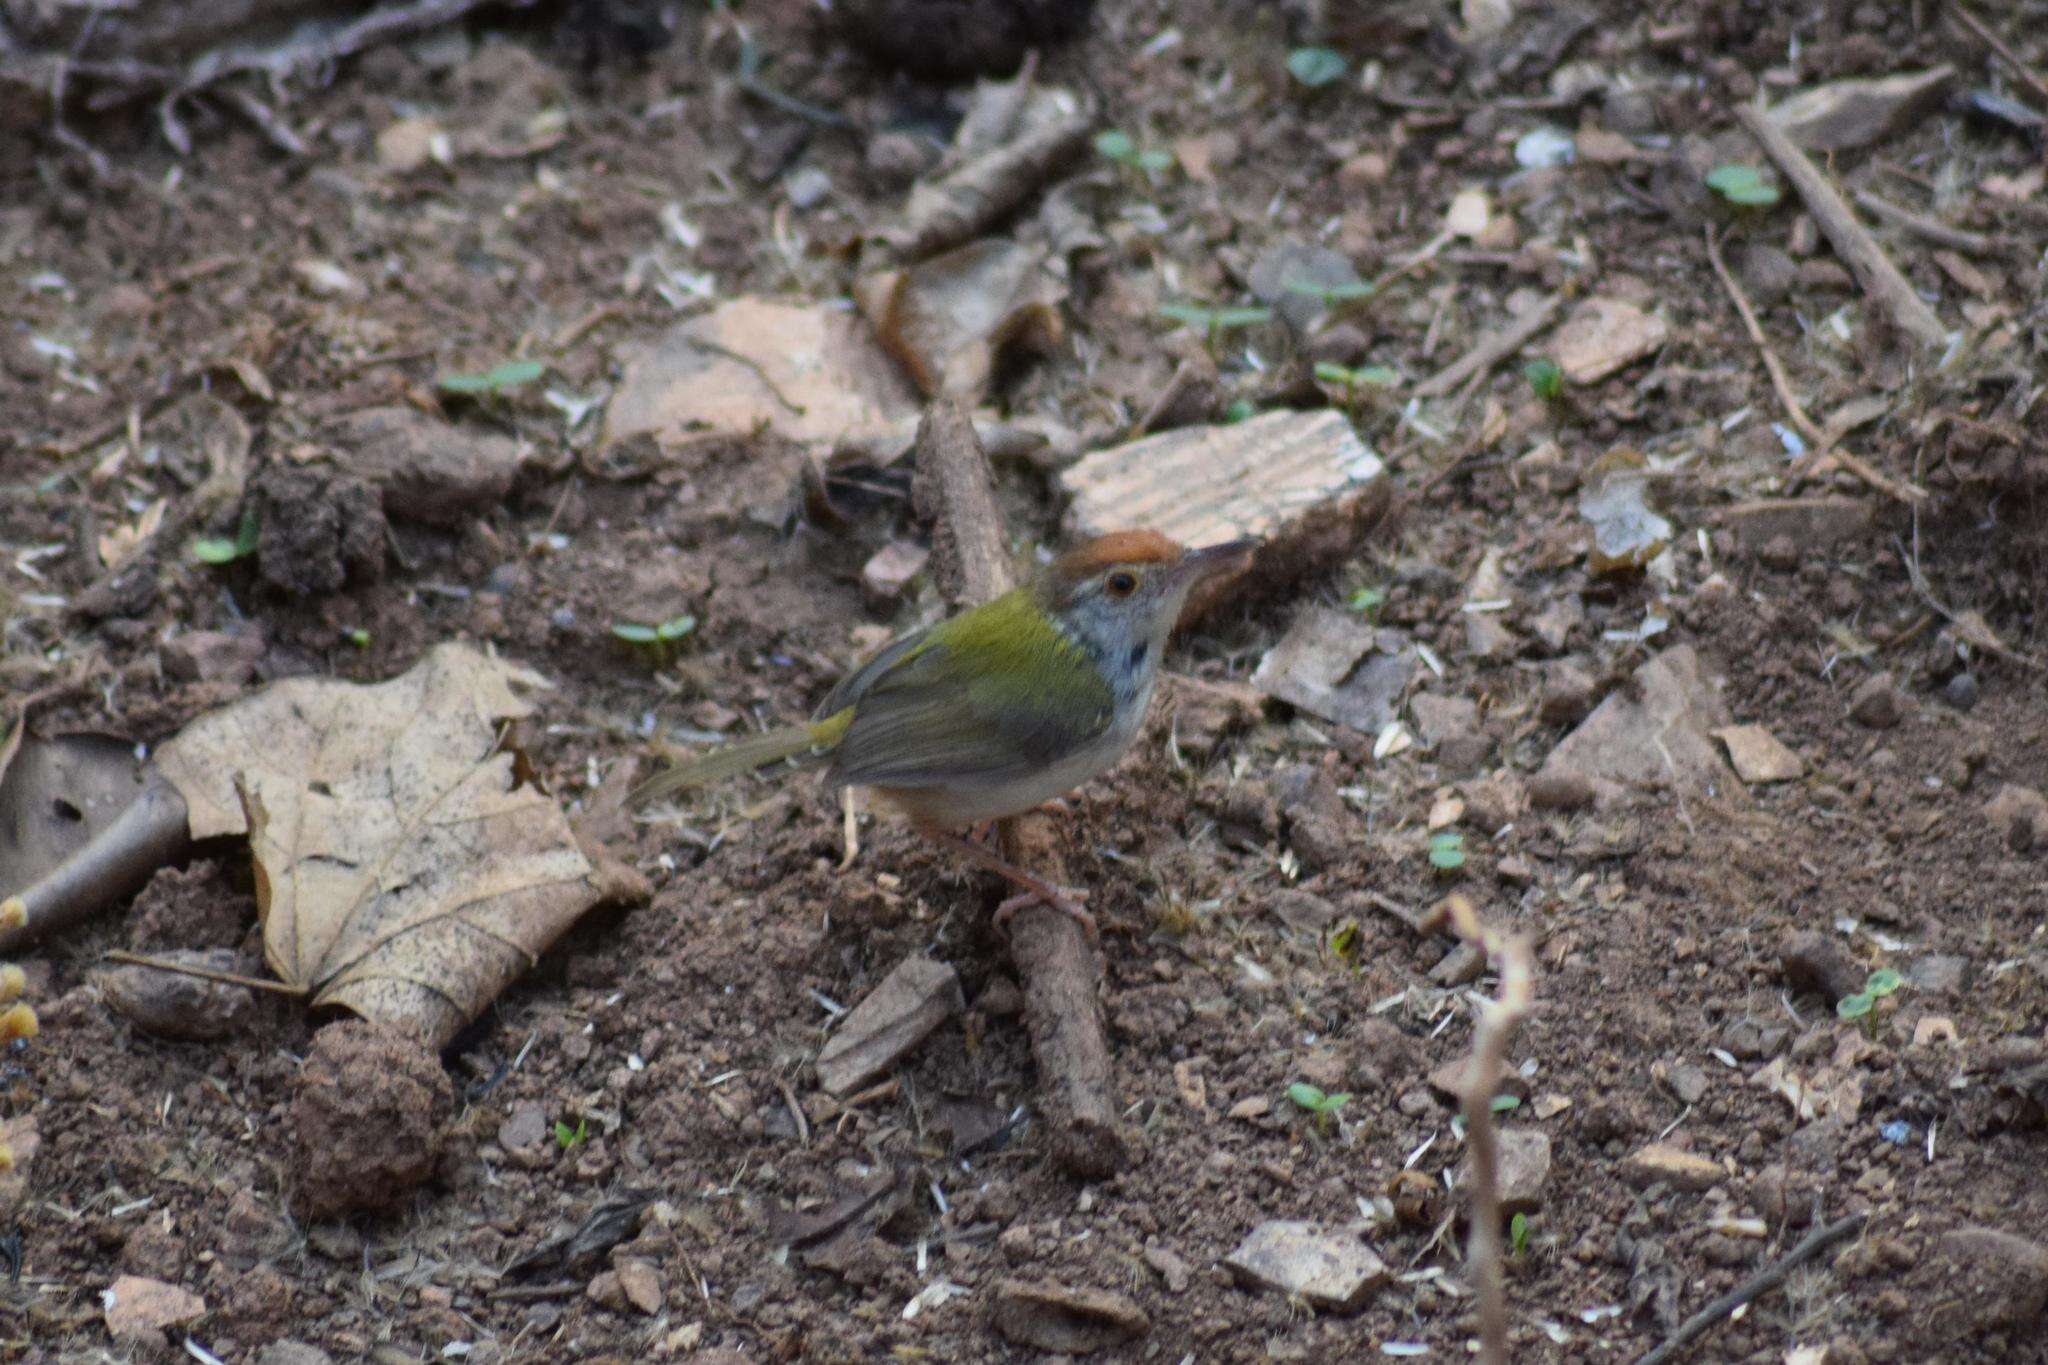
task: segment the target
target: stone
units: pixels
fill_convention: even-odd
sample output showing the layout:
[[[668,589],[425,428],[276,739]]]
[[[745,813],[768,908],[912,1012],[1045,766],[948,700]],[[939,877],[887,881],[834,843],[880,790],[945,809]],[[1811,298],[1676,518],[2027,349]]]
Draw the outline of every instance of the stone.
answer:
[[[161,646],[160,655],[165,676],[179,682],[246,682],[253,678],[268,646],[261,633],[252,630],[243,632],[203,631],[186,632]]]
[[[819,1054],[816,1065],[821,1085],[831,1095],[841,1098],[891,1066],[952,1015],[965,1008],[958,975],[952,967],[915,954],[898,964],[868,997],[847,1014]]]
[[[179,1286],[159,1280],[131,1275],[118,1277],[101,1296],[106,1327],[116,1341],[133,1345],[142,1345],[161,1338],[163,1331],[196,1322],[206,1311],[205,1303],[198,1295]]]
[[[907,186],[937,163],[943,151],[933,140],[902,132],[882,132],[869,141],[865,158],[867,170],[887,187],[899,189]]]
[[[1072,1288],[1054,1283],[1004,1279],[995,1286],[993,1320],[996,1330],[1012,1343],[1032,1349],[1068,1355],[1084,1355],[1121,1346],[1149,1332],[1151,1323],[1147,1315],[1125,1296],[1101,1290]]]
[[[1985,818],[2010,850],[2023,854],[2038,851],[2048,852],[2048,798],[2037,790],[2016,784],[2005,784],[1985,807]]]
[[[925,568],[930,558],[930,549],[911,541],[893,540],[885,544],[868,559],[861,571],[861,585],[870,605],[878,609],[892,608],[902,600],[911,584]]]
[[[1806,770],[1804,761],[1761,725],[1738,725],[1719,728],[1711,733],[1727,747],[1731,762],[1743,782],[1756,785],[1795,780],[1803,776]]]
[[[1597,792],[1591,779],[1579,773],[1560,772],[1556,773],[1540,773],[1530,781],[1527,794],[1530,809],[1540,811],[1570,812],[1590,809],[1595,803]]]
[[[1966,670],[1954,674],[1943,686],[1942,693],[1944,701],[1958,711],[1967,712],[1974,709],[1980,698],[1980,687],[1974,674]]]
[[[1709,1083],[1707,1074],[1701,1067],[1688,1063],[1683,1063],[1666,1070],[1661,1079],[1666,1089],[1683,1104],[1690,1105],[1698,1104],[1705,1094]]]
[[[659,1275],[654,1266],[645,1260],[632,1257],[621,1257],[614,1266],[620,1292],[626,1302],[643,1315],[652,1316],[660,1313],[664,1298],[663,1289]]]
[[[1538,714],[1543,723],[1563,727],[1575,726],[1589,714],[1597,700],[1594,680],[1584,670],[1568,662],[1558,662],[1547,667],[1543,674],[1543,687]]]
[[[1903,706],[1892,675],[1887,671],[1880,671],[1864,681],[1852,694],[1849,710],[1849,717],[1866,728],[1887,729],[1897,726],[1903,718]]]
[[[1169,1293],[1178,1294],[1185,1292],[1191,1280],[1190,1270],[1184,1259],[1154,1239],[1148,1239],[1141,1253],[1147,1265],[1159,1274]]]
[[[1865,969],[1856,962],[1840,942],[1823,932],[1801,930],[1787,940],[1781,953],[1781,969],[1788,983],[1796,989],[1818,993],[1830,1004],[1861,991],[1867,976]]]
[[[1799,92],[1771,107],[1767,115],[1795,144],[1808,151],[1836,153],[1864,147],[1909,131],[1923,116],[1938,107],[1955,81],[1955,68],[1943,65],[1925,71],[1901,73],[1874,79],[1841,80]]]
[[[1485,956],[1483,951],[1469,943],[1457,943],[1429,971],[1431,982],[1446,988],[1453,988],[1469,984],[1479,978],[1485,967]]]
[[[249,987],[137,964],[115,964],[93,973],[93,981],[110,1007],[147,1034],[181,1040],[208,1040],[227,1037],[249,1026],[256,1014],[255,991]],[[255,966],[234,949],[176,950],[157,951],[154,956],[168,963],[225,973],[249,974]]]
[[[1902,974],[1906,983],[1918,991],[1930,994],[1947,994],[1961,990],[1968,972],[1969,961],[1966,957],[1942,954],[1927,954],[1915,958],[1907,964]]]
[[[1577,595],[1566,595],[1550,602],[1530,623],[1530,627],[1545,647],[1553,653],[1566,649],[1572,632],[1586,620],[1583,602]]]
[[[1557,329],[1550,344],[1551,353],[1571,385],[1591,385],[1659,349],[1669,337],[1669,324],[1662,318],[1617,298],[1596,296],[1582,301]]]
[[[1680,644],[1649,660],[1635,674],[1636,687],[1612,690],[1586,720],[1552,750],[1530,788],[1532,804],[1539,804],[1537,787],[1547,777],[1571,777],[1591,785],[1595,801],[1603,805],[1638,787],[1710,793],[1719,790],[1728,771],[1710,737],[1711,731],[1730,722],[1719,680],[1709,677],[1695,649]]]
[[[1552,1145],[1548,1135],[1532,1126],[1502,1127],[1497,1134],[1498,1162],[1497,1182],[1502,1214],[1534,1214],[1543,1204],[1543,1190],[1552,1164]],[[1471,1172],[1469,1156],[1461,1167],[1458,1182],[1461,1189],[1470,1189]]]
[[[1479,731],[1479,707],[1469,698],[1445,696],[1423,691],[1410,697],[1408,704],[1409,714],[1425,744],[1433,748],[1458,737],[1475,734]]]
[[[1479,612],[1463,612],[1466,635],[1465,651],[1468,657],[1481,661],[1508,658],[1518,652],[1519,642],[1513,631],[1495,613]]]
[[[1354,1235],[1325,1229],[1310,1222],[1274,1220],[1258,1224],[1225,1260],[1226,1267],[1243,1283],[1293,1297],[1297,1295],[1316,1307],[1339,1312],[1356,1311],[1388,1279],[1388,1271],[1380,1258]]]
[[[1682,1190],[1696,1192],[1720,1183],[1725,1177],[1722,1166],[1710,1159],[1665,1143],[1652,1143],[1631,1154],[1620,1164],[1622,1178],[1633,1187],[1643,1188],[1656,1183],[1663,1183]]]
[[[1267,903],[1267,909],[1284,924],[1297,931],[1320,934],[1336,922],[1341,913],[1338,907],[1324,897],[1299,889],[1283,889],[1273,894]]]
[[[307,1343],[289,1339],[268,1343],[254,1356],[254,1365],[332,1365],[332,1357],[326,1352]]]
[[[459,526],[503,504],[525,460],[520,445],[509,437],[447,422],[407,407],[393,405],[360,410],[340,418],[325,431],[326,438],[343,453],[343,466],[379,490],[386,517],[446,527]]]
[[[1938,1244],[1937,1257],[1953,1273],[1944,1288],[1944,1312],[1958,1322],[2007,1328],[2027,1328],[2038,1322],[2048,1308],[2048,1249],[2029,1239],[1990,1227],[1966,1226],[1944,1233]]]
[[[517,1102],[499,1126],[496,1137],[499,1146],[509,1153],[536,1146],[550,1135],[550,1125],[546,1107],[538,1101],[529,1099]]]
[[[1753,301],[1759,305],[1768,306],[1781,300],[1789,291],[1796,280],[1797,265],[1788,254],[1771,244],[1758,242],[1750,244],[1735,254],[1734,269]]]
[[[1251,678],[1252,687],[1290,705],[1367,734],[1376,734],[1394,719],[1397,707],[1415,666],[1415,652],[1399,634],[1378,629],[1358,615],[1313,605],[1299,614],[1279,641],[1265,655]]]
[[[454,1109],[453,1089],[434,1049],[407,1030],[350,1018],[321,1028],[297,1077],[289,1113],[298,1177],[296,1202],[303,1213],[317,1220],[357,1211],[376,1211],[400,1205],[433,1173],[440,1157],[444,1125]]]

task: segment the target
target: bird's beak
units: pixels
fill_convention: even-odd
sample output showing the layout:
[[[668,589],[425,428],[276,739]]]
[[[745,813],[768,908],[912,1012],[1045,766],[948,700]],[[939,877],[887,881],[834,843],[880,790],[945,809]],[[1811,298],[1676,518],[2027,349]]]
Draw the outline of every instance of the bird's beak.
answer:
[[[1186,552],[1175,567],[1175,576],[1194,584],[1235,576],[1249,567],[1257,550],[1264,544],[1256,539],[1241,539]]]

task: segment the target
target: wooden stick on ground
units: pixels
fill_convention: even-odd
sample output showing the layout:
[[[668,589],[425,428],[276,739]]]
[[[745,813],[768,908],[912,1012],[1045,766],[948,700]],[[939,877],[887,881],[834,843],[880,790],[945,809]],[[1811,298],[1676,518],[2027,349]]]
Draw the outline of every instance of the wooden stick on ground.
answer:
[[[1527,938],[1484,927],[1464,897],[1453,897],[1448,903],[1452,929],[1459,937],[1482,950],[1500,975],[1499,996],[1481,1006],[1460,1094],[1472,1169],[1468,1263],[1478,1290],[1482,1361],[1487,1365],[1505,1365],[1508,1360],[1508,1328],[1498,1183],[1499,1155],[1492,1100],[1504,1069],[1509,1041],[1533,1001],[1533,961]]]
[[[1734,115],[1796,189],[1838,255],[1854,275],[1865,292],[1885,308],[1899,328],[1925,346],[1945,345],[1948,333],[1930,306],[1917,295],[1828,178],[1761,109],[1745,105],[1734,108]]]
[[[1707,230],[1706,244],[1709,261],[1737,309],[1748,335],[1759,352],[1779,401],[1794,427],[1812,444],[1812,457],[1828,456],[1878,491],[1910,505],[1928,497],[1924,489],[1892,478],[1857,456],[1834,445],[1832,438],[1809,416],[1794,391],[1780,361],[1766,337],[1750,303],[1724,261],[1712,229]]]
[[[1553,321],[1561,306],[1560,296],[1552,295],[1503,327],[1482,337],[1459,359],[1417,384],[1413,391],[1414,396],[1427,398],[1450,392],[1469,377],[1482,373],[1517,351]]]
[[[2039,98],[2048,101],[2048,82],[2032,70],[2017,53],[1992,30],[1961,4],[1953,0],[1946,8],[1948,13],[1967,29],[2010,67],[2018,79]]]
[[[1991,237],[1960,229],[1894,204],[1866,190],[1856,190],[1854,197],[1857,203],[1878,217],[1935,243],[1973,254],[1986,254],[1993,250],[1996,244]]]
[[[1661,1365],[1735,1312],[1789,1278],[1791,1272],[1830,1247],[1860,1232],[1870,1215],[1859,1211],[1813,1231],[1787,1254],[1687,1319],[1666,1341],[1640,1359],[1636,1365]]]
[[[1098,1006],[1102,964],[1077,923],[1064,913],[1034,903],[1019,910],[1011,921],[1011,952],[1021,974],[1027,1026],[1039,1075],[1039,1108],[1051,1127],[1054,1156],[1071,1173],[1092,1181],[1116,1172],[1128,1157],[1113,1100],[1111,1061]],[[957,403],[942,400],[927,413],[915,440],[913,496],[917,510],[934,524],[933,571],[942,594],[969,605],[998,596],[1013,585],[1012,568],[988,462],[967,413]],[[1001,822],[1004,856],[1056,885],[1065,881],[1056,832],[1047,816],[1033,812]]]

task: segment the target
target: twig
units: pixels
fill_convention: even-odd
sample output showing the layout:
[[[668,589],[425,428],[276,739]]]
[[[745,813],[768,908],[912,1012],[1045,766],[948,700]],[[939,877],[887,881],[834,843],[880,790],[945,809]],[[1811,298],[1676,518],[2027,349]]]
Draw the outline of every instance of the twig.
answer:
[[[1527,938],[1481,925],[1468,900],[1454,897],[1448,904],[1452,929],[1459,937],[1484,951],[1500,976],[1498,997],[1481,1005],[1460,1096],[1472,1169],[1468,1261],[1477,1285],[1483,1362],[1487,1365],[1506,1365],[1508,1358],[1508,1327],[1498,1182],[1499,1150],[1491,1100],[1504,1068],[1509,1041],[1533,1001],[1533,961]]]
[[[1762,330],[1750,303],[1724,261],[1715,235],[1710,227],[1705,238],[1710,263],[1740,315],[1746,331],[1759,352],[1779,401],[1793,425],[1812,445],[1815,458],[1827,455],[1873,488],[1909,505],[1918,503],[1928,496],[1924,489],[1892,478],[1852,453],[1834,446],[1833,438],[1811,419],[1793,390],[1783,366]]]
[[[9,951],[28,940],[79,921],[138,890],[158,868],[178,857],[189,842],[186,803],[174,786],[153,774],[125,809],[93,839],[31,885],[0,903],[0,952]]]
[[[126,950],[114,949],[105,953],[103,960],[141,967],[279,994],[301,997],[307,994],[307,989],[280,981],[202,967]]]
[[[1855,201],[1878,217],[1936,243],[1974,254],[1987,254],[1995,248],[1994,240],[1984,235],[1959,229],[1896,205],[1867,190],[1855,191]]]
[[[1947,342],[1947,331],[1931,308],[1917,294],[1854,213],[1825,173],[1815,165],[1763,111],[1745,104],[1734,109],[1734,115],[1796,189],[1837,254],[1850,269],[1865,292],[1885,308],[1899,328],[1925,346],[1940,346]]]
[[[1661,1365],[1745,1305],[1750,1303],[1786,1280],[1793,1271],[1834,1245],[1859,1233],[1868,1221],[1868,1212],[1856,1212],[1811,1232],[1787,1254],[1687,1319],[1666,1341],[1641,1358],[1636,1365]]]
[[[1995,33],[1957,0],[1950,0],[1947,9],[1950,14],[2010,67],[2019,80],[2044,101],[2048,101],[2048,82],[2035,72]]]
[[[1022,978],[1026,1020],[1039,1075],[1039,1107],[1047,1117],[1056,1158],[1069,1172],[1097,1180],[1120,1169],[1128,1154],[1117,1120],[1109,1052],[1099,1011],[1101,963],[1073,918],[1035,903],[1020,909],[1012,922],[1011,951]],[[928,412],[916,438],[913,494],[920,513],[934,521],[932,571],[943,592],[959,601],[980,603],[1009,589],[1013,575],[988,463],[966,409],[954,401],[941,401]],[[1001,822],[1001,841],[1008,859],[1055,884],[1063,881],[1057,836],[1047,816],[1033,812]]]
[[[1412,391],[1414,396],[1426,398],[1448,393],[1471,376],[1482,373],[1509,356],[1550,325],[1561,306],[1561,298],[1553,294],[1504,327],[1486,335],[1455,361],[1417,384]]]
[[[792,1087],[786,1079],[777,1076],[777,1086],[794,1123],[801,1145],[808,1147],[811,1142],[811,1132],[807,1117]]]

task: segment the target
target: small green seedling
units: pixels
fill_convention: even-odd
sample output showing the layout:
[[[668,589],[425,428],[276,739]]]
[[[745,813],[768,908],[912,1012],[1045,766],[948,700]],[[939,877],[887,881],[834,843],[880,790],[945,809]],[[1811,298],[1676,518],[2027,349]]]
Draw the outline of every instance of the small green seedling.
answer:
[[[1319,89],[1340,80],[1346,73],[1348,65],[1344,57],[1332,48],[1315,46],[1306,46],[1291,50],[1286,63],[1290,76],[1304,88]]]
[[[1899,973],[1889,967],[1870,972],[1863,990],[1837,1001],[1837,1015],[1844,1019],[1862,1019],[1866,1033],[1875,1036],[1876,1001],[1897,991],[1903,983]]]
[[[1167,304],[1160,308],[1161,315],[1204,332],[1208,348],[1213,355],[1219,351],[1226,332],[1271,321],[1271,309],[1261,306],[1212,307],[1193,304]]]
[[[1490,1112],[1496,1115],[1501,1115],[1513,1112],[1519,1108],[1522,1102],[1519,1096],[1504,1093],[1494,1096],[1489,1105]]]
[[[1762,209],[1777,203],[1781,197],[1781,192],[1776,185],[1765,179],[1756,167],[1739,163],[1727,163],[1715,167],[1705,177],[1706,184],[1730,204],[1740,209]]]
[[[346,638],[358,649],[367,649],[371,645],[373,637],[368,629],[362,627],[350,628],[344,632]]]
[[[1333,362],[1318,362],[1314,368],[1314,376],[1319,382],[1340,385],[1344,391],[1344,403],[1347,411],[1356,409],[1360,392],[1364,390],[1392,388],[1400,383],[1400,374],[1389,367],[1378,365],[1349,367]]]
[[[445,375],[437,380],[437,386],[443,394],[474,399],[494,399],[501,398],[543,376],[547,367],[538,360],[511,360],[479,373]]]
[[[1360,926],[1356,919],[1348,918],[1339,922],[1331,931],[1327,941],[1330,952],[1342,962],[1351,963],[1356,959],[1359,949]]]
[[[1386,590],[1368,585],[1362,585],[1352,590],[1346,599],[1349,609],[1364,615],[1372,616],[1383,606],[1387,599]]]
[[[258,526],[254,506],[245,508],[233,537],[198,537],[190,543],[189,549],[194,559],[204,564],[223,565],[254,554],[258,545]]]
[[[1325,1129],[1334,1121],[1338,1111],[1352,1096],[1348,1093],[1327,1093],[1315,1086],[1304,1082],[1296,1082],[1287,1087],[1286,1098],[1301,1111],[1312,1115],[1318,1127]]]
[[[1525,364],[1523,372],[1533,394],[1543,402],[1554,402],[1562,395],[1564,387],[1564,374],[1557,362],[1547,357],[1540,357]]]
[[[573,1128],[564,1120],[557,1120],[553,1127],[553,1137],[562,1149],[572,1149],[586,1140],[588,1136],[586,1119],[579,1116]]]
[[[1158,148],[1140,147],[1130,135],[1119,129],[1108,129],[1096,135],[1092,143],[1098,154],[1150,179],[1173,168],[1177,161],[1172,153]]]
[[[1430,864],[1441,873],[1455,872],[1463,866],[1466,858],[1463,835],[1455,831],[1442,831],[1429,838],[1428,857]]]
[[[663,622],[651,624],[625,620],[615,621],[611,628],[612,635],[642,653],[658,666],[664,666],[674,658],[682,640],[693,633],[698,623],[695,615],[683,614]]]
[[[1372,282],[1356,281],[1332,285],[1324,285],[1301,279],[1288,279],[1283,286],[1285,292],[1315,300],[1328,312],[1338,313],[1375,297],[1379,291],[1378,286]]]
[[[1528,1221],[1525,1214],[1518,1212],[1511,1217],[1509,1227],[1511,1253],[1518,1257],[1526,1255],[1529,1233]]]
[[[1223,419],[1226,424],[1230,424],[1244,421],[1256,415],[1256,407],[1250,400],[1241,398],[1232,401],[1224,410]]]

